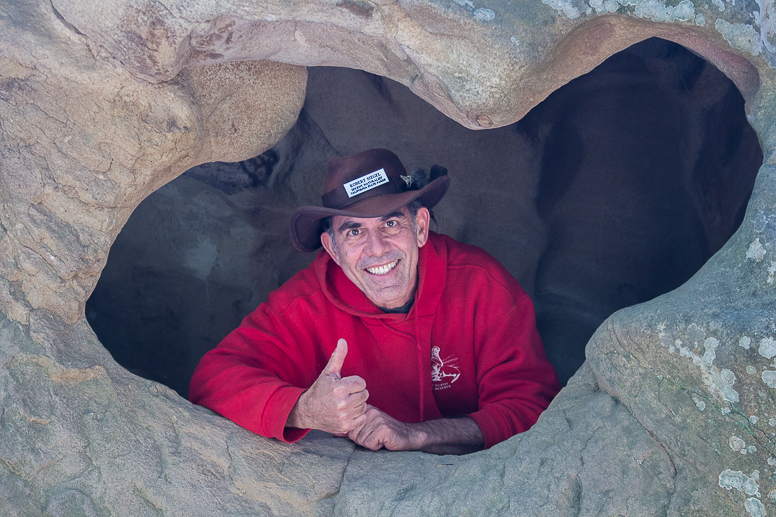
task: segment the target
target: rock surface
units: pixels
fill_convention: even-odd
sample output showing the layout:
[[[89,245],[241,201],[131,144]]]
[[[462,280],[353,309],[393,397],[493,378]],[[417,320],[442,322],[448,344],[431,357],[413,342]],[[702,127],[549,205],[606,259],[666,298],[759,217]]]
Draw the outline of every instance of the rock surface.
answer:
[[[0,23],[0,387],[0,515],[410,514],[605,515],[774,514],[774,401],[776,201],[773,3],[618,1],[527,1],[518,8],[508,2],[289,2],[52,2],[2,2]],[[117,234],[141,199],[185,170],[204,161],[247,159],[272,146],[294,122],[304,97],[305,70],[294,65],[338,65],[364,69],[400,81],[444,113],[468,127],[495,127],[515,122],[553,90],[631,44],[650,36],[665,37],[698,52],[730,77],[741,90],[765,156],[742,227],[693,279],[672,293],[614,315],[593,336],[585,365],[532,430],[491,450],[460,458],[356,452],[343,440],[317,436],[291,447],[257,437],[187,402],[163,386],[135,377],[114,362],[89,328],[82,311]],[[271,59],[291,65],[263,63],[256,59]]]
[[[339,497],[334,513],[338,515],[522,515],[530,516],[591,515],[661,515],[670,506],[675,490],[675,470],[670,457],[621,404],[599,389],[589,368],[584,366],[555,400],[551,409],[545,412],[532,430],[477,455],[436,457],[418,453],[396,454],[358,450],[351,455],[341,489],[347,497]],[[378,478],[385,481],[381,485],[373,482]],[[625,487],[640,487],[635,492]]]

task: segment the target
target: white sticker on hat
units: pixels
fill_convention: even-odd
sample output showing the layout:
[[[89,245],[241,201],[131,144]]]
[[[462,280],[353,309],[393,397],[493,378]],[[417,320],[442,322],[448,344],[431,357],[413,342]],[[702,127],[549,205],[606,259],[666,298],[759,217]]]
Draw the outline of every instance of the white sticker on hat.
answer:
[[[389,180],[383,168],[356,179],[343,185],[349,197],[350,198],[389,182]]]

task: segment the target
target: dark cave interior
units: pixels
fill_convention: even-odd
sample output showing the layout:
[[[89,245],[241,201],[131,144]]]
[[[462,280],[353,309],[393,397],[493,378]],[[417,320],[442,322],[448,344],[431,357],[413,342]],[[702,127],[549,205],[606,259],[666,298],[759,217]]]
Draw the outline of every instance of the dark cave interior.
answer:
[[[534,300],[538,327],[548,355],[564,384],[584,362],[584,346],[597,327],[613,312],[671,291],[689,279],[727,241],[740,225],[763,156],[755,133],[746,120],[743,98],[731,81],[710,64],[679,45],[653,37],[611,57],[594,70],[558,89],[517,123],[502,128],[476,132],[462,127],[396,82],[360,71],[341,68],[310,68],[306,102],[295,126],[272,150],[241,163],[212,163],[194,167],[141,202],[114,243],[105,269],[86,307],[86,317],[100,340],[120,364],[138,375],[166,384],[186,397],[189,379],[201,356],[213,347],[278,286],[312,261],[313,255],[295,252],[288,238],[288,217],[298,205],[318,205],[326,159],[380,146],[395,151],[409,170],[443,164],[451,176],[451,190],[435,211],[439,224],[434,230],[487,250],[506,266]]]

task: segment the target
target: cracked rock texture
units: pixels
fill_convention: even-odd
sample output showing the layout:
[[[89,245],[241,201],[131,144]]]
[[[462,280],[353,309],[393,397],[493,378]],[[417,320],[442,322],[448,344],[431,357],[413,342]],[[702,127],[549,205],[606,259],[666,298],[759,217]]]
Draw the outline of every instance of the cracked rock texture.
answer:
[[[406,1],[282,2],[13,1],[0,1],[0,407],[0,515],[417,515],[421,514],[562,515],[776,515],[773,450],[776,425],[776,335],[774,278],[776,274],[776,196],[773,2],[702,2],[527,0],[518,7],[509,2]],[[553,91],[629,45],[655,35],[682,44],[714,64],[739,87],[765,156],[741,228],[693,278],[672,293],[615,314],[598,329],[587,349],[587,362],[532,430],[488,451],[460,458],[357,452],[345,441],[318,435],[291,447],[254,436],[207,411],[191,406],[168,388],[132,375],[115,363],[86,323],[84,305],[105,263],[109,247],[135,207],[152,192],[191,167],[208,161],[249,159],[274,145],[295,122],[305,95],[306,65],[336,65],[361,69],[399,81],[449,117],[472,129],[512,124]]]

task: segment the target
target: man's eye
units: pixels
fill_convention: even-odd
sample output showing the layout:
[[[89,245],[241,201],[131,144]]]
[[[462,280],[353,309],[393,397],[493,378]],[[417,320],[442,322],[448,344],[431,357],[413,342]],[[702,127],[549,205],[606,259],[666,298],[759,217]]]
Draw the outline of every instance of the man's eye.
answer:
[[[359,235],[360,231],[359,229],[351,229],[347,232],[347,236],[352,236],[354,237]]]
[[[386,221],[385,225],[389,228],[393,228],[397,226],[398,225],[398,221],[394,220],[388,220],[390,221]]]

